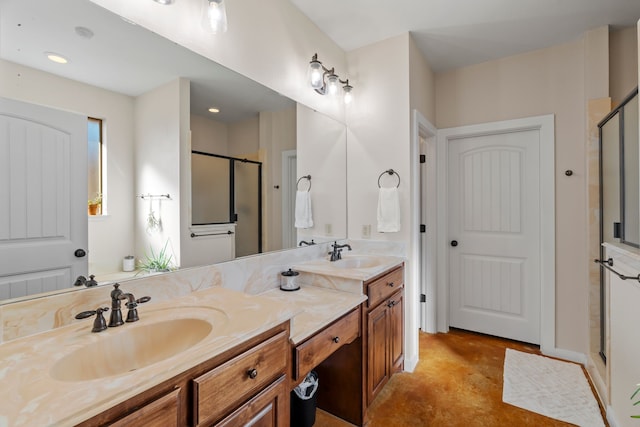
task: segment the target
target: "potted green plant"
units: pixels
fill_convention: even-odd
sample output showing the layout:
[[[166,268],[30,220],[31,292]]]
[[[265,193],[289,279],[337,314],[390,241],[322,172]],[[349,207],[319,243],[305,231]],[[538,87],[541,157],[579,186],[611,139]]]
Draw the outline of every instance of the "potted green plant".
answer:
[[[168,253],[167,249],[168,241],[167,241],[162,249],[156,254],[151,246],[150,250],[150,254],[145,254],[145,260],[139,263],[138,267],[143,271],[152,272],[164,272],[172,270],[172,255]]]
[[[102,198],[102,194],[97,192],[94,198],[88,200],[88,214],[91,215],[97,215],[101,210]]]
[[[640,384],[638,384],[636,385],[636,389],[634,392],[631,396],[630,399],[633,400],[640,391]],[[640,400],[638,400],[634,402],[633,405],[634,406],[640,405]],[[640,419],[640,415],[632,415],[631,418],[638,419]]]

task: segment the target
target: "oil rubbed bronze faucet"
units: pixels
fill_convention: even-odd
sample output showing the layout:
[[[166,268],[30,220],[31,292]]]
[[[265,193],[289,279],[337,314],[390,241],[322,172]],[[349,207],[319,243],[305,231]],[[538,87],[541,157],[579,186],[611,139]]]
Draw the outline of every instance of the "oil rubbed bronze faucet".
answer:
[[[139,320],[137,309],[137,305],[149,301],[152,297],[146,296],[136,300],[132,293],[125,293],[119,288],[120,284],[115,282],[114,288],[111,292],[111,311],[110,320],[108,326],[111,327],[116,327],[124,324],[121,309],[121,300],[127,300],[127,308],[129,309],[126,322],[134,322]]]
[[[119,289],[120,284],[115,282],[114,287],[110,294],[111,300],[111,308],[110,319],[108,325],[102,314],[110,309],[107,307],[97,308],[96,310],[84,311],[75,316],[76,319],[83,319],[95,315],[97,315],[91,332],[100,332],[107,329],[107,327],[116,327],[125,324],[122,318],[121,305],[121,300],[127,300],[126,305],[128,309],[126,322],[134,322],[139,320],[137,309],[137,305],[149,301],[152,297],[146,296],[136,300],[132,293],[125,293]]]
[[[331,255],[330,256],[330,261],[336,261],[342,259],[341,253],[343,248],[347,247],[349,251],[353,250],[349,244],[339,245],[334,240],[334,244],[332,244],[333,250],[327,254]]]

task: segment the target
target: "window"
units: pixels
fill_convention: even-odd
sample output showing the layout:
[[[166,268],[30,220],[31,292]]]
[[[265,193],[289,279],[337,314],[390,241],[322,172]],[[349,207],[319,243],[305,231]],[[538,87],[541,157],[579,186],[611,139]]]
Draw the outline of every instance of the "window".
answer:
[[[102,214],[102,196],[103,194],[102,187],[102,121],[103,120],[89,117],[88,120],[88,200],[100,200],[96,214]]]

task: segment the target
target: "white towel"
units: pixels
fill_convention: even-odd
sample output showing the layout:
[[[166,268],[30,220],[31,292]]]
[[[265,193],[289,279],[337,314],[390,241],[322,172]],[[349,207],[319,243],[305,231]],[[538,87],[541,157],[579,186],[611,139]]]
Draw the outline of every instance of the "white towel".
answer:
[[[311,196],[309,191],[296,191],[295,218],[295,228],[313,228],[313,222],[311,204]]]
[[[399,193],[396,187],[390,188],[379,188],[379,193],[377,215],[377,232],[396,232],[400,231],[400,210]]]

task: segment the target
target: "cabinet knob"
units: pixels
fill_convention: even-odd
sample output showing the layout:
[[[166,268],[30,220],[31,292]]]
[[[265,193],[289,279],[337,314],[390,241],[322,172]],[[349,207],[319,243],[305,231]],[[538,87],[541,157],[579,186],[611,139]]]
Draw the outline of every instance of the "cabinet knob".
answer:
[[[340,340],[338,336],[335,337],[331,340],[335,343],[339,343]]]
[[[397,303],[398,302],[391,300],[393,301],[389,301],[387,305],[390,308],[396,305]]]
[[[247,371],[247,374],[250,379],[254,379],[258,376],[258,372],[257,369],[254,368]]]
[[[387,286],[392,287],[394,287],[394,282],[391,282],[387,283]]]

